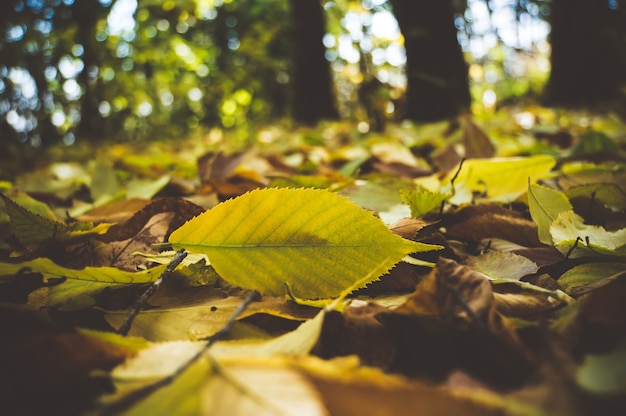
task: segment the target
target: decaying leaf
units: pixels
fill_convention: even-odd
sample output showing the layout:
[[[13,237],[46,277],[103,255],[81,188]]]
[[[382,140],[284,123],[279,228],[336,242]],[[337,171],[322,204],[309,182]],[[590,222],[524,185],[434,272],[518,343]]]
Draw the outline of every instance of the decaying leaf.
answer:
[[[374,281],[409,253],[436,249],[439,247],[405,240],[391,233],[383,223],[347,200],[329,192],[311,189],[268,189],[254,191],[224,203],[191,220],[171,234],[169,241],[175,249],[185,248],[191,252],[198,252],[206,254],[219,275],[236,286],[274,295],[284,295],[290,292],[301,298],[327,298],[337,296],[358,282],[356,289]],[[361,281],[366,275],[370,277],[368,281]]]
[[[493,250],[479,256],[468,257],[467,265],[471,266],[474,270],[479,271],[493,280],[506,280],[517,281],[521,278],[527,275],[532,274],[537,272],[538,266],[533,262],[525,257],[510,252],[496,251]]]
[[[537,227],[533,222],[523,218],[515,212],[496,205],[488,204],[465,206],[451,214],[442,225],[447,227],[446,236],[451,239],[456,239],[464,241],[476,241],[494,239],[506,240],[524,247],[535,247],[540,245],[537,235]]]
[[[406,303],[390,312],[378,315],[380,320],[394,332],[399,346],[394,362],[391,366],[392,370],[422,375],[437,380],[447,377],[452,371],[460,369],[491,383],[515,384],[528,377],[532,370],[530,359],[523,350],[513,326],[496,312],[493,294],[489,280],[483,275],[450,259],[440,258],[435,269],[422,280]]]
[[[478,126],[474,122],[469,116],[463,116],[463,142],[465,149],[465,158],[489,158],[494,156],[495,152],[495,147],[485,132]]]

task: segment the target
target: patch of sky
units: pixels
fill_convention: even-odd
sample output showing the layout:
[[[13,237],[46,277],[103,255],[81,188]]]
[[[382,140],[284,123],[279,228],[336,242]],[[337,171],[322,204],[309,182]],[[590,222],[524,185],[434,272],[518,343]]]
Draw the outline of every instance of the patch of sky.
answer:
[[[126,33],[134,33],[136,23],[133,16],[137,8],[137,0],[117,0],[111,8],[107,20],[108,34],[115,36],[121,36]]]
[[[23,39],[26,33],[26,26],[24,25],[13,25],[8,28],[5,35],[6,40],[10,43],[17,42]]]
[[[84,68],[84,62],[80,59],[72,57],[68,55],[64,55],[59,61],[58,68],[62,76],[66,79],[71,79],[76,77]]]

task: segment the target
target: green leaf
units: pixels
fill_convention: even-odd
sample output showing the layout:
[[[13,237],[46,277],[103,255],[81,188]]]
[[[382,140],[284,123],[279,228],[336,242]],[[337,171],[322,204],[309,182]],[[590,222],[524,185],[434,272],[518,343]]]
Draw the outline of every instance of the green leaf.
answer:
[[[110,162],[103,158],[98,158],[95,164],[91,182],[91,195],[94,202],[94,206],[101,206],[117,198],[121,189],[114,168]]]
[[[169,175],[165,175],[153,180],[149,179],[132,179],[126,186],[126,198],[130,199],[133,198],[139,198],[150,199],[160,191],[171,181],[171,177]]]
[[[455,188],[458,188],[455,196],[451,198],[451,202],[458,204],[471,202],[471,193],[476,192],[486,194],[487,198],[494,201],[509,202],[514,200],[526,191],[529,179],[532,183],[539,179],[547,177],[555,163],[555,159],[545,155],[540,155],[531,157],[476,159],[466,160],[455,181]],[[442,183],[449,184],[456,173],[458,169],[452,169],[448,175],[443,179]]]
[[[626,256],[626,228],[614,232],[606,231],[603,227],[584,224],[583,218],[576,214],[571,210],[559,214],[550,229],[551,234],[555,247],[564,254],[569,253],[573,258],[585,256],[601,255]]]
[[[402,199],[411,209],[411,216],[414,218],[420,218],[432,211],[441,207],[442,203],[450,198],[453,195],[439,192],[433,192],[419,185],[417,189],[410,191],[401,190],[400,192]]]
[[[549,229],[560,213],[567,211],[572,210],[572,206],[566,196],[561,192],[542,186],[535,184],[530,184],[528,188],[528,203],[531,216],[538,227],[538,231],[539,239],[542,243],[550,245],[553,243],[552,237]]]
[[[175,249],[185,248],[189,251],[206,254],[217,273],[230,283],[240,287],[278,296],[287,294],[289,286],[295,295],[304,298],[327,298],[337,296],[368,274],[372,278],[362,283],[362,287],[378,278],[409,253],[436,249],[440,247],[410,241],[393,234],[379,219],[344,198],[327,191],[310,189],[264,189],[254,191],[223,203],[189,221],[171,234],[169,241]]]
[[[537,264],[525,257],[509,252],[492,250],[482,255],[469,257],[466,263],[474,269],[482,273],[492,280],[504,280],[517,281],[527,275],[536,273],[538,269]]]
[[[79,222],[68,224],[61,221],[44,205],[40,203],[26,202],[29,205],[23,206],[0,193],[10,219],[11,225],[13,232],[21,244],[30,250],[35,250],[44,242],[53,239],[61,241],[78,240],[87,236],[99,234],[103,234],[109,229],[112,224],[100,224],[95,227],[89,223]]]
[[[569,294],[580,294],[597,287],[605,282],[608,283],[621,274],[626,274],[626,264],[620,263],[613,263],[597,262],[582,264],[574,267],[562,274],[558,281],[560,286]]]

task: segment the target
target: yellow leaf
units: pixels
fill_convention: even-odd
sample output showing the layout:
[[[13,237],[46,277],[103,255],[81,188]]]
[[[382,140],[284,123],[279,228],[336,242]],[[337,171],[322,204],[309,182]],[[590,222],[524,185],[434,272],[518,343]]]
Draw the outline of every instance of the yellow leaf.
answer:
[[[530,184],[528,190],[528,203],[531,216],[538,227],[538,231],[539,239],[542,243],[550,245],[553,243],[550,228],[553,223],[559,214],[572,209],[572,206],[566,196],[560,192],[546,187],[535,184]]]
[[[456,194],[451,199],[451,203],[458,204],[471,202],[471,196],[473,192],[485,194],[488,199],[496,201],[509,202],[514,200],[526,191],[529,180],[533,183],[539,179],[546,178],[555,164],[554,158],[546,155],[539,155],[530,157],[475,159],[465,161],[455,181]],[[442,183],[450,183],[458,169],[454,168],[444,179]]]
[[[146,283],[156,280],[165,268],[165,266],[160,266],[143,271],[134,273],[123,271],[119,269],[111,267],[87,267],[83,269],[72,269],[57,265],[52,260],[45,258],[37,258],[33,260],[19,263],[0,263],[0,276],[11,275],[17,274],[22,270],[40,273],[47,279],[52,278],[63,278],[104,283]]]
[[[557,218],[552,224],[550,232],[556,248],[564,254],[569,253],[573,258],[585,256],[602,255],[626,256],[626,229],[621,229],[614,232],[607,231],[604,227],[584,224],[583,219],[572,210],[558,214]]]
[[[206,254],[217,273],[230,283],[240,287],[278,296],[289,294],[288,287],[295,296],[303,298],[326,298],[338,296],[358,282],[360,288],[377,279],[409,253],[439,249],[439,246],[418,243],[396,236],[377,218],[346,199],[328,191],[311,189],[264,189],[254,191],[223,203],[189,221],[171,234],[169,241],[175,249],[183,248],[191,252]]]

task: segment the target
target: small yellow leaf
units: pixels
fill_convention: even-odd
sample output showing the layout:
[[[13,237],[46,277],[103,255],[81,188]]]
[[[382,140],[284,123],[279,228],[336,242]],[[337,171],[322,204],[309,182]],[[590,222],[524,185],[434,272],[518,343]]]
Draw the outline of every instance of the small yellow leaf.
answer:
[[[561,192],[542,186],[535,184],[530,184],[528,190],[528,201],[530,213],[538,228],[539,239],[542,243],[550,245],[553,243],[550,231],[550,227],[560,213],[571,210],[572,206],[566,196]]]

